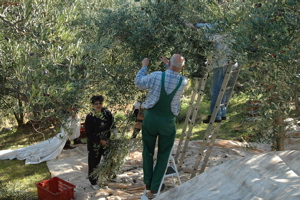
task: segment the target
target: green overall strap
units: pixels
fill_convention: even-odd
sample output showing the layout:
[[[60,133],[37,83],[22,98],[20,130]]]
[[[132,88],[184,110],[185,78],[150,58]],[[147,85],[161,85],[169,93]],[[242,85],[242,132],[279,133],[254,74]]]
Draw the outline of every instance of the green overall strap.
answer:
[[[151,110],[158,114],[160,114],[160,113],[165,116],[170,116],[174,117],[174,115],[171,109],[171,103],[177,91],[181,85],[182,81],[182,77],[181,76],[177,87],[169,94],[167,94],[165,88],[165,72],[163,72],[162,75],[161,85],[161,89],[160,96],[158,101],[154,106],[154,107],[149,110]]]

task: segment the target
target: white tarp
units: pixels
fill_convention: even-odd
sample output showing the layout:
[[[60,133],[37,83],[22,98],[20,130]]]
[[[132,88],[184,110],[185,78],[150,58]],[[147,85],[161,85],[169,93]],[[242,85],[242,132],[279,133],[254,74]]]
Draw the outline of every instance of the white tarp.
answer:
[[[209,168],[205,170],[202,174],[190,179],[190,169],[193,168],[197,154],[192,152],[198,152],[201,141],[191,141],[186,153],[187,157],[186,161],[192,158],[192,162],[185,163],[179,171],[182,185],[178,185],[176,175],[174,178],[176,187],[173,186],[173,179],[169,177],[165,179],[166,189],[158,196],[154,199],[161,200],[217,200],[221,199],[228,200],[300,200],[300,151],[293,150],[276,152],[265,152],[269,149],[269,145],[263,145],[258,149],[254,150],[243,148],[243,143],[227,140],[218,140],[215,144],[208,162]],[[141,199],[144,189],[142,163],[142,149],[132,149],[127,159],[123,170],[118,174],[116,179],[108,183],[99,190],[93,190],[87,178],[88,174],[88,153],[85,145],[80,145],[74,149],[62,151],[58,158],[47,162],[48,167],[52,177],[57,176],[77,186],[74,193],[76,200],[129,199],[133,200]],[[175,142],[175,150],[178,143],[178,139]]]
[[[72,140],[80,136],[80,119],[77,115],[73,120],[70,116],[65,125],[64,128],[61,128],[61,132],[52,138],[37,144],[22,148],[14,150],[0,150],[0,160],[12,159],[25,160],[25,164],[36,164],[56,158],[61,152],[68,138]],[[73,133],[69,136],[66,131]]]
[[[284,200],[300,200],[300,151],[279,151],[277,152],[271,152],[228,161],[223,164],[213,167],[203,173],[184,183],[156,197],[155,200],[180,200],[184,199],[195,200],[202,200],[200,199],[211,200],[223,199],[230,200]]]
[[[61,132],[63,133],[59,133],[54,137],[50,139],[37,144],[26,147],[20,149],[12,150],[4,150],[0,151],[0,160],[11,159],[25,160],[25,164],[37,164],[41,162],[50,160],[56,158],[61,152],[66,142],[65,132]]]

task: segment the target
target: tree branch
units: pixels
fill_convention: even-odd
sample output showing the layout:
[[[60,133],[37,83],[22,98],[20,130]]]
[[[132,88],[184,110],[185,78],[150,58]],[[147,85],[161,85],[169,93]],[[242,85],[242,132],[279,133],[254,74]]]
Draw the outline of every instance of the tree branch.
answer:
[[[28,102],[28,98],[25,94],[20,92],[20,91],[17,90],[12,88],[8,88],[6,87],[2,84],[0,84],[0,88],[4,90],[9,92],[11,96],[12,96],[18,99],[20,98],[22,100],[26,102]]]

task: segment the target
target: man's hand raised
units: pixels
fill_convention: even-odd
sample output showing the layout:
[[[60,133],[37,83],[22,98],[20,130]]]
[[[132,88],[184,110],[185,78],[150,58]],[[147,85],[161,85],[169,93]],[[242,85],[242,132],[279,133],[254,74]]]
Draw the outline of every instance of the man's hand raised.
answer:
[[[142,66],[148,66],[149,64],[149,59],[148,58],[144,58],[142,61]]]
[[[164,56],[160,56],[161,63],[162,61],[164,64],[168,63],[169,65],[169,60],[165,57]]]

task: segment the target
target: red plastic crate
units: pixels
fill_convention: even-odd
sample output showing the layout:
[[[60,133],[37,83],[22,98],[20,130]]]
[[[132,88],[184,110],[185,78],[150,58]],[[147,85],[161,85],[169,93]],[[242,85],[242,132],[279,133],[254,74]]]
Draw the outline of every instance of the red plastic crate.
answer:
[[[41,200],[69,200],[74,199],[74,189],[76,186],[68,182],[57,177],[52,177],[52,178],[42,181],[36,184],[38,192],[38,199]]]

